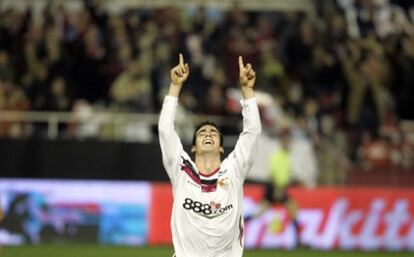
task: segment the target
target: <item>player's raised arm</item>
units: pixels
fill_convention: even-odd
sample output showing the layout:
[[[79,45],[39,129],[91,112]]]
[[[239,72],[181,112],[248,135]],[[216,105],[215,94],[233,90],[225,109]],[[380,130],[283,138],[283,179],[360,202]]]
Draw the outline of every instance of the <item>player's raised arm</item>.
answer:
[[[260,117],[256,100],[254,93],[254,87],[256,79],[256,74],[251,64],[244,65],[242,57],[239,57],[240,81],[240,87],[244,99],[242,101],[241,99],[243,120],[243,130],[240,135],[233,152],[229,156],[231,161],[237,166],[240,171],[240,179],[244,180],[253,163],[258,144],[258,136],[261,131],[261,124]]]
[[[244,65],[242,56],[239,56],[239,65],[240,85],[242,93],[244,99],[248,99],[254,97],[254,89],[256,78],[256,73],[252,67],[253,66],[249,63],[246,64],[248,65]]]
[[[158,123],[159,140],[162,154],[162,158],[164,166],[172,182],[174,183],[175,173],[180,157],[183,148],[179,138],[175,131],[174,124],[176,109],[178,102],[178,98],[181,88],[188,77],[189,73],[189,66],[184,61],[183,55],[180,52],[179,59],[179,64],[171,69],[171,81],[168,94],[164,100]]]
[[[171,70],[171,81],[168,93],[168,95],[178,97],[182,86],[183,86],[183,84],[187,79],[189,75],[189,67],[188,63],[186,63],[185,64],[183,55],[180,52],[179,57],[179,64],[173,68]]]

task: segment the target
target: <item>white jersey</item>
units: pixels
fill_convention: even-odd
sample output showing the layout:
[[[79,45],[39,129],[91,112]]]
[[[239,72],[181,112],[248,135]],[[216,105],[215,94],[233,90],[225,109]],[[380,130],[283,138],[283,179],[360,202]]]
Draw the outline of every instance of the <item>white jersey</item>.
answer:
[[[184,150],[179,138],[174,129],[174,121],[177,103],[177,97],[166,96],[163,105],[159,121],[159,136],[164,166],[172,183],[174,201],[171,220],[172,235],[175,252],[177,257],[237,257],[242,256],[243,250],[243,183],[249,170],[252,166],[257,148],[257,139],[261,129],[260,119],[256,99],[252,98],[240,101],[243,107],[243,130],[234,149],[222,163],[216,171],[208,175],[204,175],[197,168],[195,164]]]

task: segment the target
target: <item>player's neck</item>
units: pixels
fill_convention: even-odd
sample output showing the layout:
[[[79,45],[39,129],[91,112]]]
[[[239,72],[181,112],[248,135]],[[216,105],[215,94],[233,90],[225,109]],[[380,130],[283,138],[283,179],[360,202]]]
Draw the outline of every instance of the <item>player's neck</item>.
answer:
[[[204,154],[200,154],[195,156],[195,162],[198,170],[204,174],[208,175],[214,172],[220,166],[221,162],[220,155],[218,154],[214,154],[206,153]]]

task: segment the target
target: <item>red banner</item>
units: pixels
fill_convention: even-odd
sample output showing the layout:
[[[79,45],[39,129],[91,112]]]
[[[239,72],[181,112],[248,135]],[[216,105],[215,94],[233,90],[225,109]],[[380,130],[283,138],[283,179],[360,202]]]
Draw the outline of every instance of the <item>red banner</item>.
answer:
[[[150,207],[149,230],[148,242],[150,245],[171,244],[172,242],[170,224],[170,220],[172,209],[173,202],[172,193],[172,189],[170,184],[162,183],[154,183],[152,187],[152,198]]]
[[[311,190],[300,188],[292,188],[290,192],[291,196],[299,204],[298,218],[301,240],[311,247],[321,249],[330,249],[334,248],[372,250],[382,249],[393,250],[414,250],[414,189],[386,188],[349,187],[343,188],[323,187]],[[271,247],[290,248],[294,247],[294,227],[284,208],[277,206],[273,206],[262,215],[247,223],[245,227],[245,245],[249,248],[267,248]],[[150,215],[149,244],[171,244],[170,220],[172,201],[171,187],[167,184],[154,184]],[[245,214],[252,213],[258,210],[263,194],[263,188],[257,185],[245,185]],[[268,227],[276,220],[280,220],[280,227],[276,232]]]

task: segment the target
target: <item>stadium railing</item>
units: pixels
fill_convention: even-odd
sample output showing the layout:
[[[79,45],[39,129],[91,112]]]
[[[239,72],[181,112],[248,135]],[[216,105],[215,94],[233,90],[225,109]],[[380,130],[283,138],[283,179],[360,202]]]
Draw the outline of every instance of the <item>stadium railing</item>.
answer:
[[[114,139],[119,139],[122,141],[121,131],[129,124],[144,124],[149,127],[157,125],[159,114],[129,113],[125,113],[102,111],[98,111],[86,114],[73,112],[59,112],[37,111],[0,111],[0,124],[5,123],[14,124],[12,123],[44,124],[47,132],[46,135],[49,140],[57,139],[59,135],[59,125],[62,124],[90,125],[92,124],[96,126],[111,125],[114,131]],[[240,118],[214,115],[189,115],[185,117],[189,126],[205,120],[213,121],[224,128],[237,128]]]
[[[119,12],[128,8],[150,8],[173,7],[186,7],[205,6],[222,9],[230,9],[236,6],[241,9],[254,11],[265,10],[295,11],[314,12],[314,0],[258,0],[254,1],[248,0],[240,0],[236,1],[232,0],[119,0],[117,1],[103,1],[102,4],[111,12]],[[25,3],[29,2],[34,6],[41,7],[51,3],[49,0],[38,0],[34,1],[22,0],[0,0],[0,6],[10,6],[23,7]],[[83,0],[74,0],[70,1],[56,1],[56,3],[63,3],[70,8],[77,9],[83,7]]]

